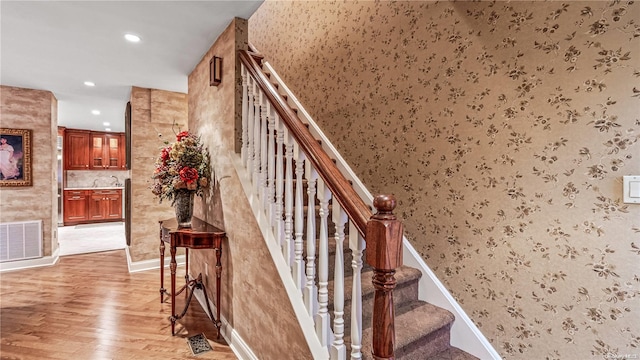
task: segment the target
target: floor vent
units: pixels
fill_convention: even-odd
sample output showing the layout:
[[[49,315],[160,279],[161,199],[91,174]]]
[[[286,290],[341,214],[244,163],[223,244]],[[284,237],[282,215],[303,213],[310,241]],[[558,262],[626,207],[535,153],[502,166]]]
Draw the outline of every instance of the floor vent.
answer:
[[[42,221],[36,221],[17,222],[7,223],[0,223],[0,262],[4,262],[11,261],[42,257]]]

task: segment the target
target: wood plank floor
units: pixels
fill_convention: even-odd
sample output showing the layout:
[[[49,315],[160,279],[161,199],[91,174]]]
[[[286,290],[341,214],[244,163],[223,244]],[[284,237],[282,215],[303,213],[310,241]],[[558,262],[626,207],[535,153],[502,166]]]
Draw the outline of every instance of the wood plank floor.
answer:
[[[169,316],[171,308],[170,301],[160,304],[159,293],[159,270],[155,270],[130,274],[127,269],[126,256],[124,250],[62,257],[57,265],[47,267],[0,274],[0,359],[8,359],[213,359],[218,360],[237,359],[223,338],[216,340],[217,331],[195,298],[184,318],[176,324],[176,336],[171,336]],[[214,350],[194,356],[188,347],[186,337],[204,332]],[[182,309],[185,297],[181,294],[176,301],[176,309]],[[179,267],[178,280],[184,274]],[[165,287],[169,287],[169,279],[166,275]]]

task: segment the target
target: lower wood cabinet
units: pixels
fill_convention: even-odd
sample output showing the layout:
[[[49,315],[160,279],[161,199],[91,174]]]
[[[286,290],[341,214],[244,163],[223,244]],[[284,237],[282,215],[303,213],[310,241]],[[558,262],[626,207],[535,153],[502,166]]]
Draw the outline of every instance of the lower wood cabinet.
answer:
[[[89,220],[122,220],[122,190],[96,190],[92,192],[89,200],[88,211]]]
[[[90,191],[82,190],[65,190],[63,195],[64,197],[64,221],[65,225],[75,223],[85,222],[88,220],[87,207],[87,193]]]
[[[87,223],[114,221],[122,221],[122,189],[94,189],[89,190],[64,190],[64,225],[71,225]]]

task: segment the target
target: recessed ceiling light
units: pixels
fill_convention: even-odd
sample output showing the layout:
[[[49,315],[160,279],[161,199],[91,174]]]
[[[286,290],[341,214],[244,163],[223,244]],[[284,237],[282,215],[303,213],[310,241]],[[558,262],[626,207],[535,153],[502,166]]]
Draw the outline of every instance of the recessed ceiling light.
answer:
[[[108,122],[103,122],[103,126],[110,126],[110,123]]]
[[[94,87],[95,85],[95,83],[90,81],[85,81],[84,84],[85,85],[89,87]]]
[[[109,128],[105,128],[105,131],[111,131],[111,129]]]
[[[93,110],[90,112],[94,115],[100,115],[100,111],[98,110]]]
[[[136,43],[140,41],[142,39],[138,36],[133,34],[127,33],[129,34],[125,34],[125,36],[124,36],[127,41]]]

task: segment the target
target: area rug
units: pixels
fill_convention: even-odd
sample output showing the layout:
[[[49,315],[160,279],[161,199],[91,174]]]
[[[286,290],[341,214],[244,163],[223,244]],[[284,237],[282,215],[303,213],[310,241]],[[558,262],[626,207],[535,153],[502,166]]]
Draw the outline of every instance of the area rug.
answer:
[[[204,333],[199,333],[201,334],[194,335],[187,338],[188,344],[193,354],[193,355],[197,355],[213,350],[209,343]]]

